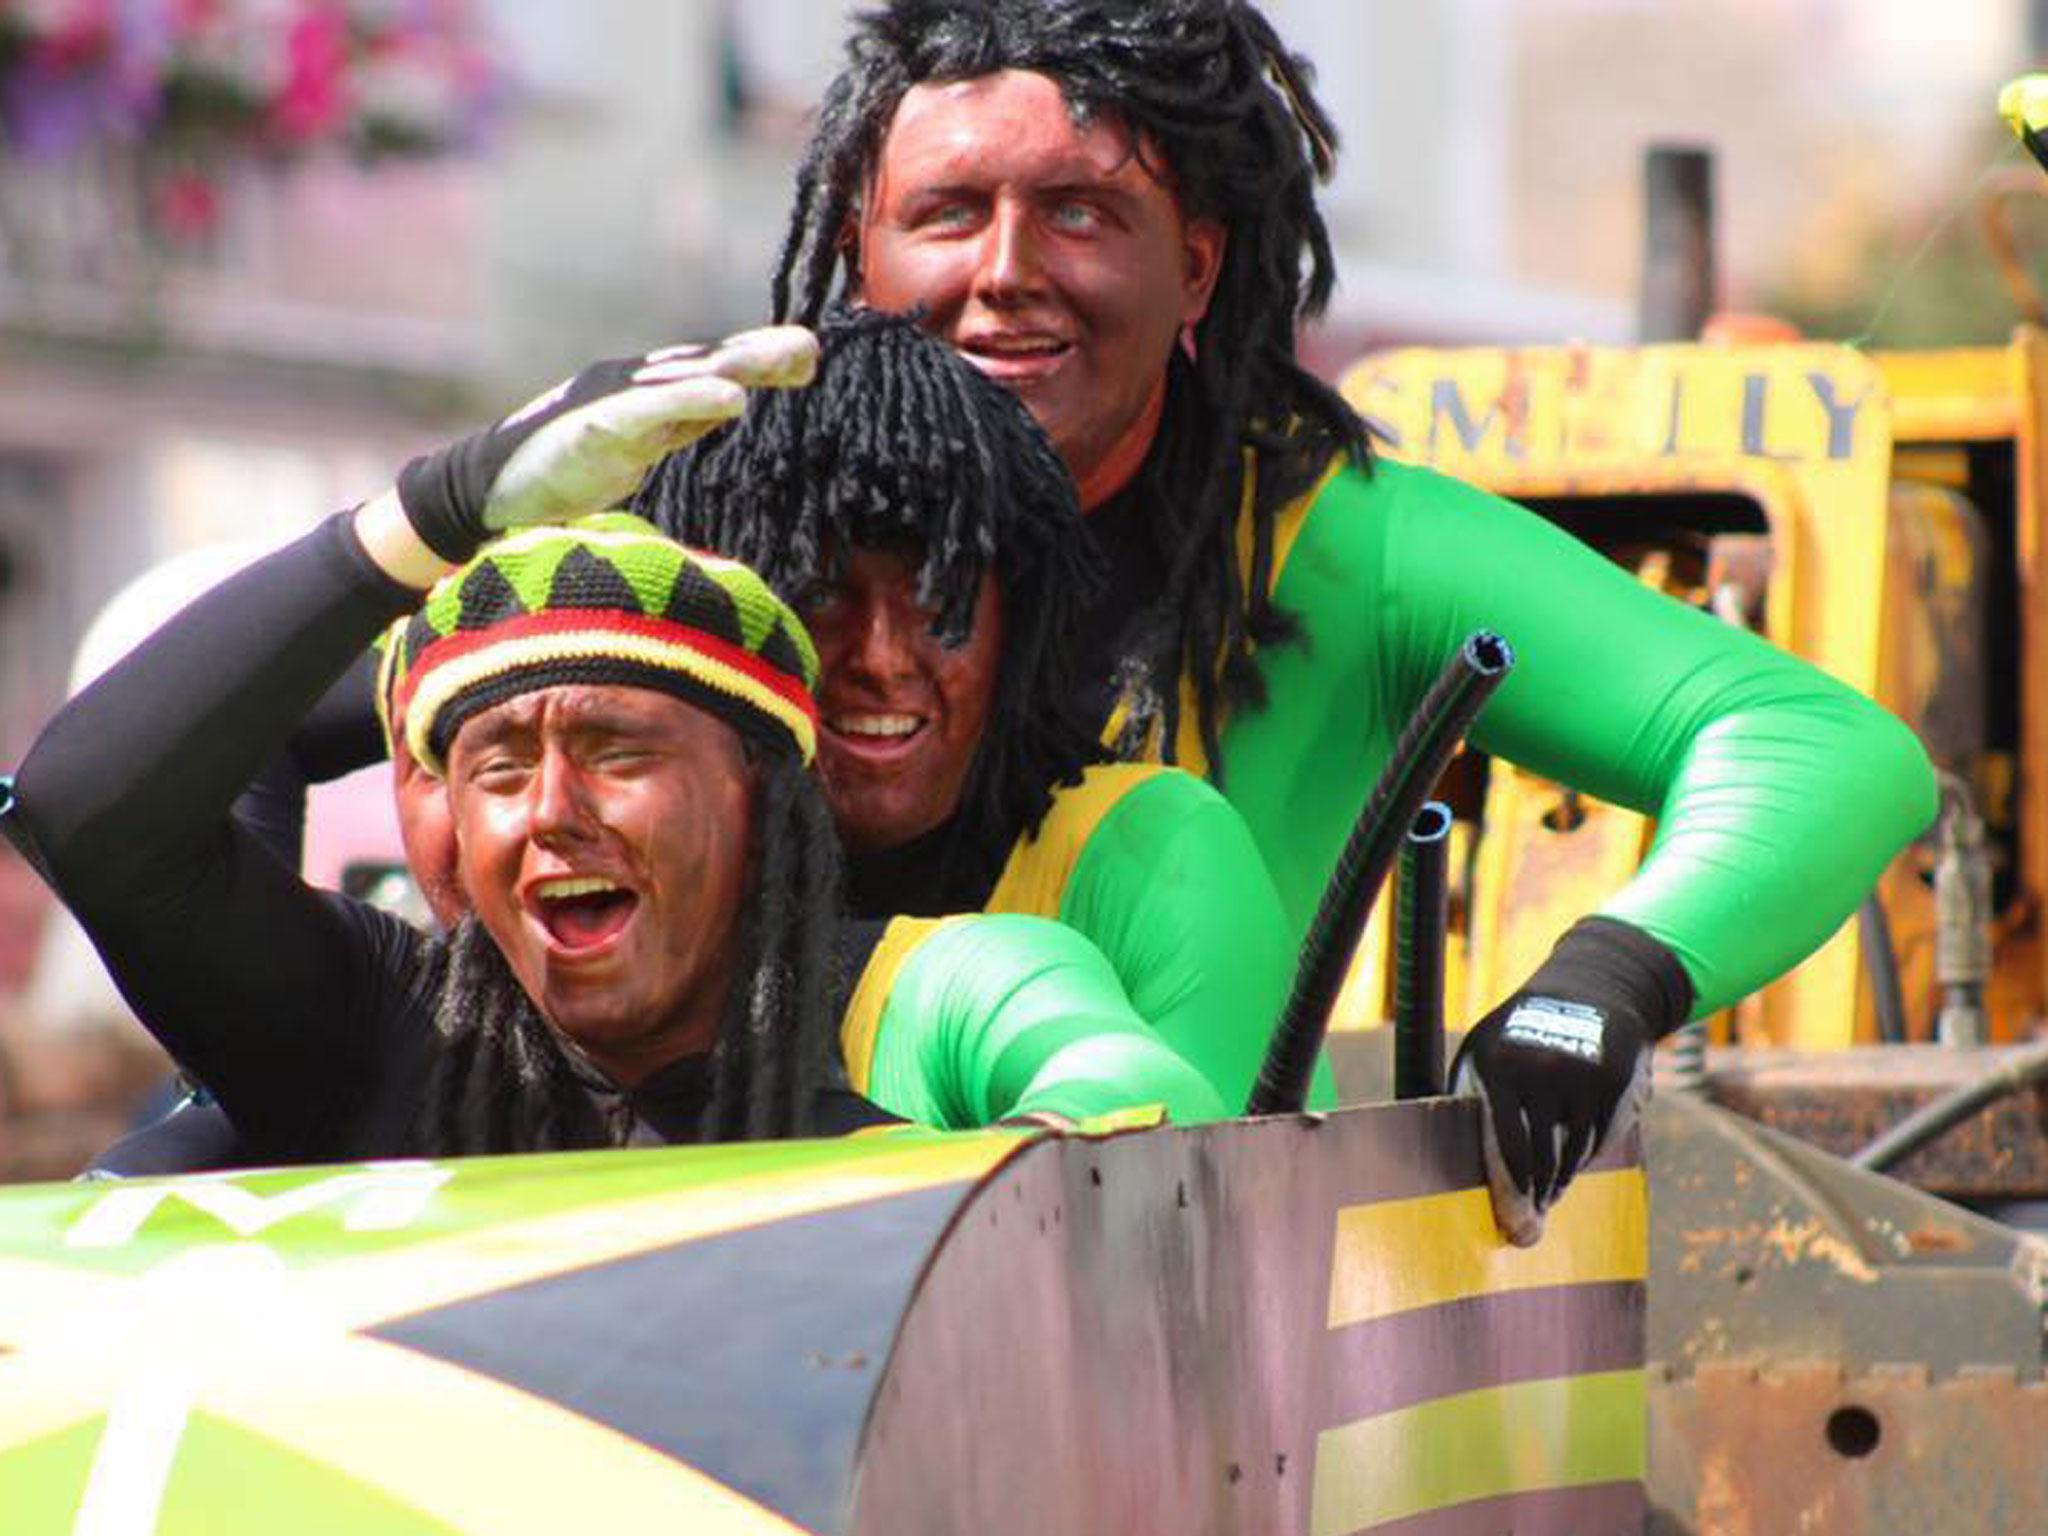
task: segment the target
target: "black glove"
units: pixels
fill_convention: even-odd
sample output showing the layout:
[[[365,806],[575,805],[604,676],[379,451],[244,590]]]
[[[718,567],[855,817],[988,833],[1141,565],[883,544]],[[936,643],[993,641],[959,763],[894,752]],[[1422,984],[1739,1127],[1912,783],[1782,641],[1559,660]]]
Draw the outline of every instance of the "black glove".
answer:
[[[1613,1132],[1632,1124],[1649,1092],[1651,1047],[1658,1038],[1685,1022],[1695,991],[1676,954],[1643,931],[1614,919],[1590,916],[1570,928],[1525,986],[1483,1018],[1467,1036],[1452,1067],[1453,1091],[1480,1097],[1486,1169],[1497,1221],[1508,1240],[1525,1247],[1541,1237],[1544,1214]]]
[[[400,504],[421,540],[446,561],[466,561],[485,540],[512,527],[566,519],[608,509],[632,494],[657,461],[742,412],[746,387],[785,387],[808,383],[815,369],[816,341],[798,327],[770,327],[731,337],[716,347],[682,346],[593,364],[483,432],[408,463],[397,480]]]

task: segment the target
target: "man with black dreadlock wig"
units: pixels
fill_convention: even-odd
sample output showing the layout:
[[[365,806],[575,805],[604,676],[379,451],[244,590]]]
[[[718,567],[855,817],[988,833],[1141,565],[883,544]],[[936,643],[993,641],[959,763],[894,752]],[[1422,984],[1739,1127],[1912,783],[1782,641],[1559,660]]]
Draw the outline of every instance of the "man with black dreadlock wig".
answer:
[[[1112,573],[1110,594],[1084,618],[1090,676],[1119,747],[1181,763],[1212,778],[1244,816],[1302,933],[1366,792],[1431,678],[1473,629],[1505,633],[1519,662],[1473,733],[1476,746],[1658,818],[1659,838],[1636,880],[1571,930],[1528,983],[1476,1025],[1460,1060],[1460,1083],[1485,1098],[1488,1163],[1503,1229],[1533,1241],[1544,1209],[1615,1126],[1628,1123],[1654,1039],[1768,981],[1824,941],[1936,804],[1926,756],[1901,724],[1813,669],[1662,598],[1539,519],[1455,481],[1379,458],[1351,408],[1295,361],[1295,327],[1326,303],[1335,272],[1314,186],[1331,171],[1336,141],[1303,62],[1246,0],[895,0],[859,16],[804,160],[772,296],[778,316],[815,317],[837,291],[887,309],[923,308],[928,326],[1027,404],[1066,461]],[[1813,819],[1814,805],[1855,806],[1855,814]]]
[[[929,304],[933,326],[1027,400],[1067,460],[1099,538],[1116,557],[1117,589],[1095,608],[1092,636],[1104,656],[1121,643],[1144,708],[1133,734],[1158,716],[1171,761],[1182,701],[1168,681],[1186,665],[1205,759],[1216,762],[1222,703],[1262,696],[1253,647],[1286,639],[1295,629],[1261,581],[1246,585],[1232,534],[1245,491],[1247,445],[1263,450],[1252,488],[1253,568],[1272,569],[1275,514],[1319,478],[1335,450],[1367,464],[1370,444],[1357,414],[1294,359],[1296,323],[1321,311],[1335,283],[1330,244],[1312,189],[1331,169],[1336,134],[1310,90],[1310,75],[1255,8],[1209,0],[1004,5],[990,0],[905,0],[861,17],[798,173],[797,199],[772,289],[776,315],[812,321],[838,285],[883,308]],[[948,292],[955,279],[903,245],[901,227],[987,216],[956,205],[931,208],[921,180],[890,180],[892,139],[906,101],[941,85],[1017,72],[1056,82],[1063,110],[1106,133],[1104,205],[1047,210],[1077,223],[1156,218],[1169,203],[1182,224],[1152,241],[1177,245],[1181,266],[1143,284],[1153,312],[1111,317],[1092,292],[1073,305],[1073,323],[1017,326],[1030,297],[1004,288],[1044,281],[1020,270],[992,274],[978,299]],[[1009,105],[995,102],[1005,136],[1019,121]],[[888,195],[899,188],[918,204],[899,213]],[[1136,611],[1143,619],[1120,634],[1110,620]]]
[[[821,317],[819,373],[808,389],[760,397],[743,418],[665,461],[644,486],[636,506],[681,540],[745,561],[792,601],[820,649],[819,776],[848,853],[850,907],[869,919],[976,911],[1034,914],[1067,922],[1103,950],[1140,1015],[1211,1080],[1226,1103],[1243,1103],[1292,972],[1292,945],[1272,882],[1241,818],[1199,778],[1157,765],[1107,764],[1077,699],[1078,615],[1101,581],[1070,481],[1046,436],[1017,400],[908,318],[834,305]],[[1316,1079],[1316,1103],[1335,1102],[1326,1069]]]
[[[239,1159],[278,1162],[831,1134],[894,1118],[843,1086],[837,842],[814,779],[816,654],[797,616],[742,564],[691,551],[622,513],[542,526],[538,520],[622,497],[663,453],[740,410],[744,385],[799,384],[815,362],[811,337],[785,329],[593,367],[477,437],[409,464],[395,489],[324,525],[198,601],[57,716],[24,762],[7,822],[96,941],[141,1019],[218,1102],[179,1113],[230,1121]],[[1182,1120],[1220,1114],[1213,1090],[1132,1013],[1105,961],[1065,927],[1040,920],[991,918],[897,939],[884,973],[858,979],[869,1015],[894,1027],[865,1047],[864,1069],[930,1120],[976,1124],[1016,1116],[1072,1120],[1149,1103]],[[228,814],[236,790],[394,613],[419,605],[389,653],[390,719],[421,769],[445,782],[463,910],[450,933],[432,940],[385,911],[309,888]],[[899,1043],[934,1036],[940,1073]]]
[[[956,653],[977,637],[994,653],[994,680],[981,733],[955,742],[945,719],[902,712],[906,736],[878,773],[857,749],[885,738],[836,729],[824,677],[819,769],[850,849],[851,908],[860,916],[932,915],[980,908],[1019,836],[1037,829],[1058,787],[1078,784],[1085,766],[1107,758],[1076,695],[1073,626],[1103,583],[1101,562],[1079,532],[1072,485],[1044,435],[1017,404],[900,316],[839,307],[821,317],[819,372],[809,388],[759,400],[742,420],[663,462],[642,490],[635,506],[676,538],[747,563],[795,603],[816,636],[822,600],[844,585],[856,550],[906,555],[915,603],[930,613],[922,626],[943,651]],[[870,778],[944,780],[952,803],[891,814],[867,791]],[[999,614],[977,624],[990,586],[1000,591]],[[948,758],[920,774],[923,759]]]
[[[744,386],[800,383],[815,353],[809,337],[789,331],[589,374],[491,432],[409,466],[398,489],[326,523],[197,602],[56,717],[21,768],[16,817],[143,1018],[231,1115],[248,1154],[287,1160],[513,1150],[829,1133],[889,1118],[835,1083],[836,840],[806,765],[814,746],[814,654],[796,618],[744,567],[693,555],[631,518],[518,530],[617,477],[738,410]],[[226,815],[234,794],[328,683],[443,570],[407,631],[410,748],[433,773],[455,772],[464,882],[476,909],[447,937],[431,941],[387,913],[306,887]],[[648,438],[614,465],[586,446],[611,428]]]

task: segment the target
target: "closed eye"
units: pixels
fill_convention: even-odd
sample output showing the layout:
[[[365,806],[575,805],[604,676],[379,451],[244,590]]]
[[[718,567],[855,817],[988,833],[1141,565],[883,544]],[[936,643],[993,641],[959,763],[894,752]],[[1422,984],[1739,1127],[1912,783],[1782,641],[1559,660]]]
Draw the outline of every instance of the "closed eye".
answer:
[[[591,753],[588,759],[591,766],[615,772],[629,771],[642,767],[654,760],[659,754],[639,745],[618,744],[601,748]]]
[[[521,789],[530,777],[532,770],[531,760],[510,752],[490,752],[473,755],[464,775],[468,782],[487,793],[496,794],[514,793]]]

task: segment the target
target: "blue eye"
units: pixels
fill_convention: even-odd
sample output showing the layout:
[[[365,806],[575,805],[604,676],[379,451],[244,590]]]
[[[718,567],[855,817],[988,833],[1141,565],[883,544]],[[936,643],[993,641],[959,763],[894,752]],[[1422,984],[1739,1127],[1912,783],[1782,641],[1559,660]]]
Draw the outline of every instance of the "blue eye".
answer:
[[[969,204],[962,202],[949,202],[934,206],[920,217],[919,224],[926,228],[953,229],[969,227],[975,220],[975,211]]]

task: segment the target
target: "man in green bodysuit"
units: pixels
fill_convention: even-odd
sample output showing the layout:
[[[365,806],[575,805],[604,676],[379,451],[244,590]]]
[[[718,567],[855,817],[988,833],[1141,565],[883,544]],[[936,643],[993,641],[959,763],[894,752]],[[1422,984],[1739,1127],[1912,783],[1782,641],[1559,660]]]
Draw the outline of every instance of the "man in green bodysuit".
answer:
[[[1082,620],[1100,714],[1122,748],[1205,772],[1246,818],[1299,935],[1358,807],[1408,713],[1463,635],[1484,625],[1509,638],[1519,663],[1473,733],[1478,747],[1659,819],[1657,842],[1634,880],[1562,938],[1548,962],[1471,1030],[1457,1082],[1482,1097],[1488,1167],[1503,1231],[1533,1242],[1544,1211],[1643,1093],[1651,1043],[1797,964],[1845,918],[1892,855],[1932,817],[1936,796],[1924,753],[1903,725],[1808,665],[1652,593],[1540,519],[1461,483],[1378,459],[1356,414],[1295,361],[1294,328],[1328,299],[1335,271],[1313,187],[1331,169],[1335,134],[1313,95],[1311,74],[1254,7],[1234,0],[899,1],[859,19],[804,161],[773,296],[778,317],[814,319],[837,290],[887,309],[922,307],[927,325],[1024,400],[1068,463],[1112,589]]]
[[[1053,917],[1084,934],[1108,958],[1138,1014],[1214,1084],[1226,1107],[1242,1108],[1293,972],[1294,944],[1271,878],[1240,816],[1200,778],[1159,764],[1109,763],[1076,691],[1078,617],[1102,576],[1082,531],[1072,483],[1044,435],[1017,401],[903,316],[835,309],[821,318],[819,375],[808,388],[754,401],[745,417],[663,464],[636,505],[678,539],[746,562],[792,601],[820,652],[818,776],[848,854],[848,903],[856,919],[933,918],[976,911]],[[906,1041],[883,1034],[857,1005],[847,1017],[854,1087],[867,1092],[864,1063],[902,1059]],[[1326,1066],[1316,1076],[1314,1102],[1335,1103]],[[885,960],[915,925],[904,925],[876,953]]]

